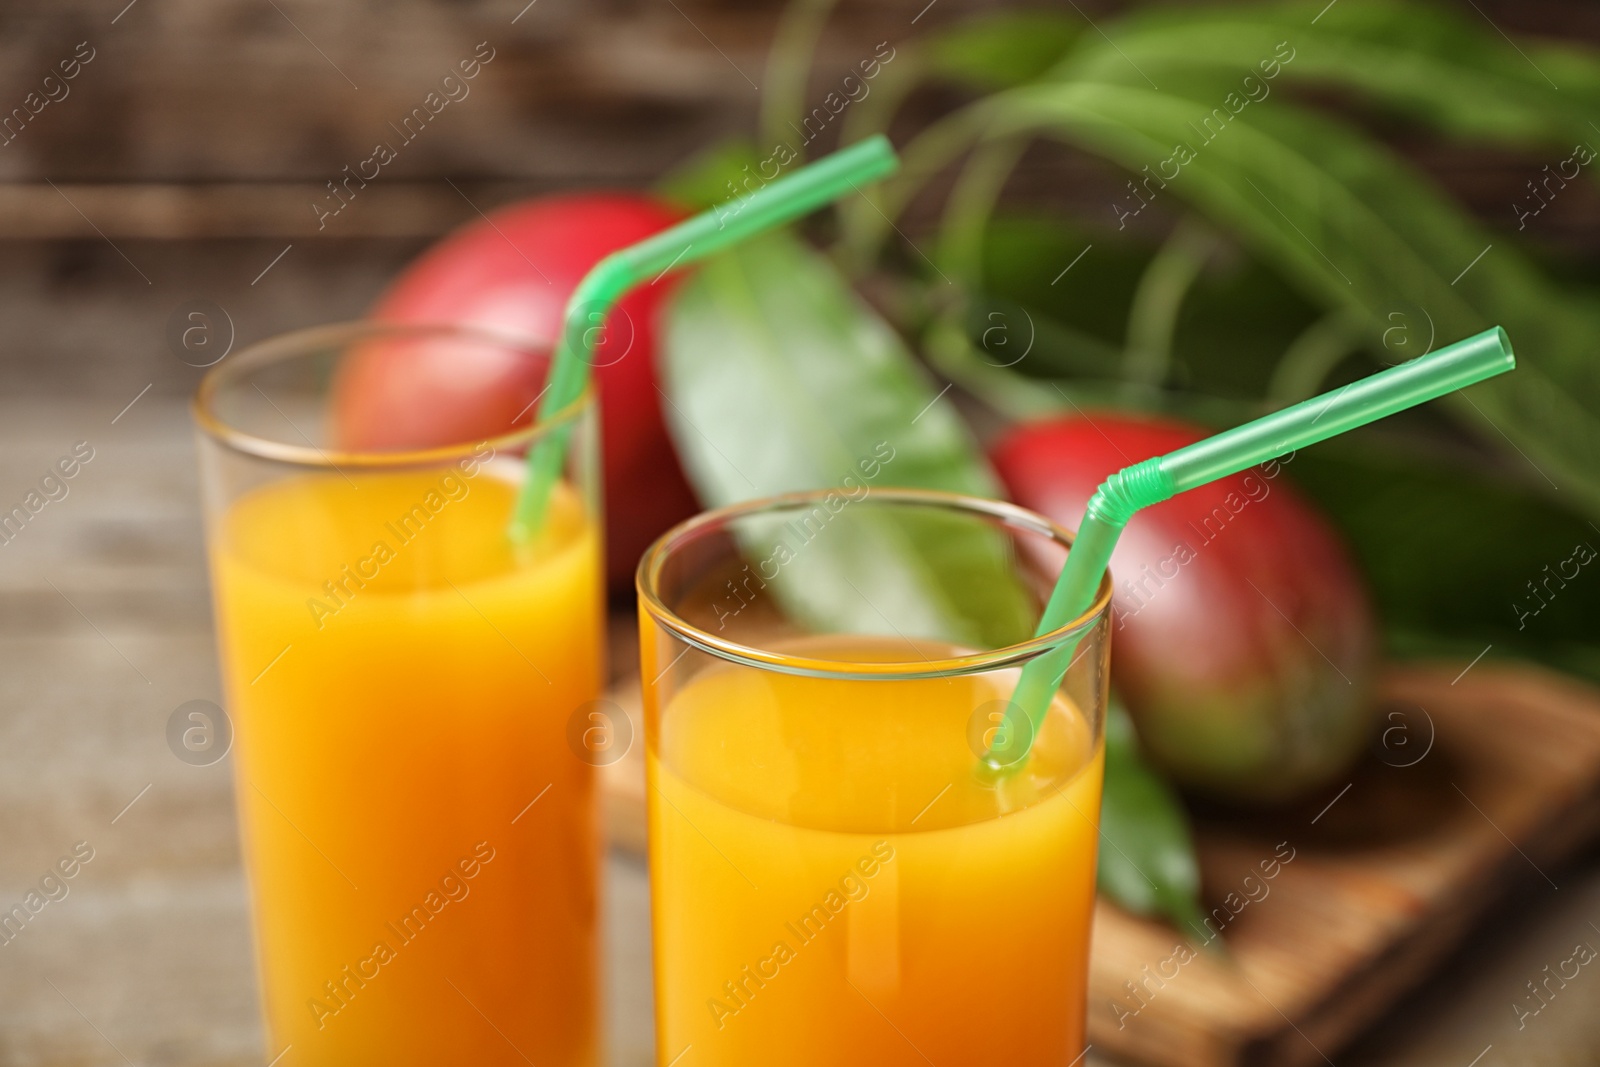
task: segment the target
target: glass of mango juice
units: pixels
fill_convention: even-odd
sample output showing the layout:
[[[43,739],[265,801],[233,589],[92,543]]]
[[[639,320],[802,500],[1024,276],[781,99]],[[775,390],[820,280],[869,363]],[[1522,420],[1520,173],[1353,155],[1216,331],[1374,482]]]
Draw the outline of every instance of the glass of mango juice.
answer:
[[[382,449],[350,446],[350,368],[358,362],[365,380],[400,383],[426,365],[493,366],[538,390],[548,354],[501,337],[450,328],[349,325],[293,333],[231,356],[209,371],[195,401],[212,583],[224,690],[234,735],[235,789],[270,1060],[282,1067],[404,1066],[455,1063],[592,1067],[599,1062],[597,920],[600,844],[595,767],[566,743],[568,718],[598,697],[602,683],[603,590],[597,429],[590,395],[540,424],[518,419],[515,407],[463,430],[449,427],[452,398],[436,390],[411,415],[418,443],[406,448],[407,425],[387,425]],[[506,533],[527,449],[545,433],[568,436],[567,461],[536,540],[516,545]]]
[[[1109,577],[1089,612],[1039,639],[1031,636],[1070,546],[1070,535],[1038,516],[1008,504],[932,492],[873,488],[882,459],[864,460],[837,490],[775,498],[704,514],[670,531],[649,550],[639,568],[658,1064],[880,1067],[991,1063],[1063,1067],[1082,1053],[1107,693]],[[1071,665],[1037,729],[1009,703],[1024,663],[1075,641]]]

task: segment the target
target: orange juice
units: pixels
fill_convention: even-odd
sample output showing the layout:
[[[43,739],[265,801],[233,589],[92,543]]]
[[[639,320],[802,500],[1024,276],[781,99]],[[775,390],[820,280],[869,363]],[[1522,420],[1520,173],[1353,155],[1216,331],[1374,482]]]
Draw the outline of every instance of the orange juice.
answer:
[[[597,833],[593,769],[566,746],[565,725],[574,709],[597,697],[602,680],[600,547],[595,521],[570,488],[557,492],[543,540],[516,551],[503,533],[515,491],[481,457],[443,469],[296,475],[243,494],[211,530],[215,596],[227,694],[235,726],[237,795],[272,1058],[285,1051],[279,1065],[504,1065],[590,1067],[597,1062]]]
[[[1024,766],[996,779],[978,774],[971,729],[974,713],[1010,695],[1017,671],[914,680],[810,678],[721,663],[692,678],[647,719],[659,1063],[817,1067],[1001,1064],[1064,1067],[1083,1050],[1085,990],[1103,754],[1091,722],[1064,699],[1057,699]],[[889,662],[906,659],[904,640],[809,637],[777,649],[819,659]],[[918,642],[927,658],[957,657],[961,649]]]

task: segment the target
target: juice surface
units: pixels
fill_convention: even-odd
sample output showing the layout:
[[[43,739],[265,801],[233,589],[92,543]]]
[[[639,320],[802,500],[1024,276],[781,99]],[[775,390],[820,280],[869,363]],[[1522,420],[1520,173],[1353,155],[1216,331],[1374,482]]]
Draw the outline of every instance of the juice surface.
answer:
[[[721,664],[700,673],[650,716],[651,854],[657,973],[658,1062],[706,1065],[925,1067],[927,1063],[1067,1066],[1082,1050],[1086,971],[1103,755],[1091,725],[1075,707],[1058,700],[1033,746],[1027,765],[998,780],[980,777],[968,730],[974,711],[1009,695],[1018,673],[905,682],[811,679]],[[863,637],[808,639],[793,651],[835,660],[896,661],[906,658],[904,641]],[[928,657],[958,656],[963,650],[918,642]]]
[[[600,546],[594,523],[570,488],[557,492],[542,543],[517,554],[503,533],[515,488],[489,471],[446,469],[395,473],[314,474],[280,481],[241,496],[212,531],[213,576],[225,681],[235,732],[236,785],[272,1058],[288,1047],[278,1065],[591,1065],[597,1062],[597,919],[598,844],[593,768],[575,756],[564,739],[570,713],[598,695],[602,678]]]

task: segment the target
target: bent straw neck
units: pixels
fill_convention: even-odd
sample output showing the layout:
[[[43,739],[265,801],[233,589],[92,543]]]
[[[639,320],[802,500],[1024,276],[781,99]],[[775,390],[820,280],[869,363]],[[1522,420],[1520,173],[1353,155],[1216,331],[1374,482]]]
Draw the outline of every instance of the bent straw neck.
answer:
[[[879,134],[837,152],[728,203],[695,216],[638,243],[606,256],[582,279],[568,300],[548,385],[537,412],[541,422],[550,419],[580,397],[588,379],[596,338],[613,306],[632,289],[650,278],[652,284],[671,270],[705,258],[757,234],[795,220],[895,170],[899,162],[888,140]],[[535,443],[528,456],[528,470],[507,531],[513,542],[529,543],[542,526],[550,495],[564,463],[572,427],[563,425]]]
[[[547,390],[539,410],[540,419],[550,417],[580,395],[588,379],[594,351],[596,331],[603,329],[606,316],[621,297],[638,284],[640,277],[637,262],[617,252],[605,257],[583,277],[575,288],[565,308],[561,334],[554,357]]]
[[[1167,469],[1168,457],[1156,457],[1133,465],[1109,476],[1096,490],[1086,507],[1086,517],[1119,528],[1124,527],[1138,510],[1170,498],[1180,491],[1177,483]]]
[[[1035,637],[1043,636],[1080,615],[1092,604],[1120,533],[1139,509],[1176,496],[1177,486],[1162,465],[1167,457],[1153,457],[1110,475],[1092,494],[1075,537],[1064,568],[1045,607]]]

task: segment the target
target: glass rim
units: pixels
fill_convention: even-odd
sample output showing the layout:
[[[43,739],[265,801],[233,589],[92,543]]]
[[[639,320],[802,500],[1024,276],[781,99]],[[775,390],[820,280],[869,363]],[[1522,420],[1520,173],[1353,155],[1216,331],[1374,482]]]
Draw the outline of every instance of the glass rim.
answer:
[[[963,675],[1020,665],[1083,635],[1108,613],[1114,588],[1110,570],[1103,576],[1094,600],[1084,613],[1048,633],[995,649],[983,650],[958,657],[868,663],[794,656],[722,638],[697,627],[668,607],[658,591],[659,580],[666,561],[676,549],[709,527],[745,517],[818,503],[837,490],[831,488],[775,495],[706,511],[679,523],[657,538],[640,558],[634,581],[641,604],[651,617],[690,646],[729,662],[782,673],[843,680],[913,680]],[[1007,527],[1045,536],[1069,551],[1076,535],[1043,516],[1012,503],[939,490],[903,488],[876,488],[862,500],[940,508],[998,520]]]
[[[578,397],[548,418],[540,418],[537,409],[529,424],[498,435],[427,448],[387,450],[354,450],[332,449],[268,438],[234,427],[214,409],[219,393],[251,372],[323,349],[341,347],[364,337],[390,335],[415,337],[442,336],[470,339],[547,357],[553,366],[552,347],[526,335],[479,326],[448,323],[392,323],[354,319],[279,333],[247,346],[207,369],[190,403],[191,414],[200,430],[217,443],[240,453],[277,462],[321,469],[402,467],[435,464],[465,458],[487,443],[498,453],[517,450],[580,418],[595,400],[592,374]]]

